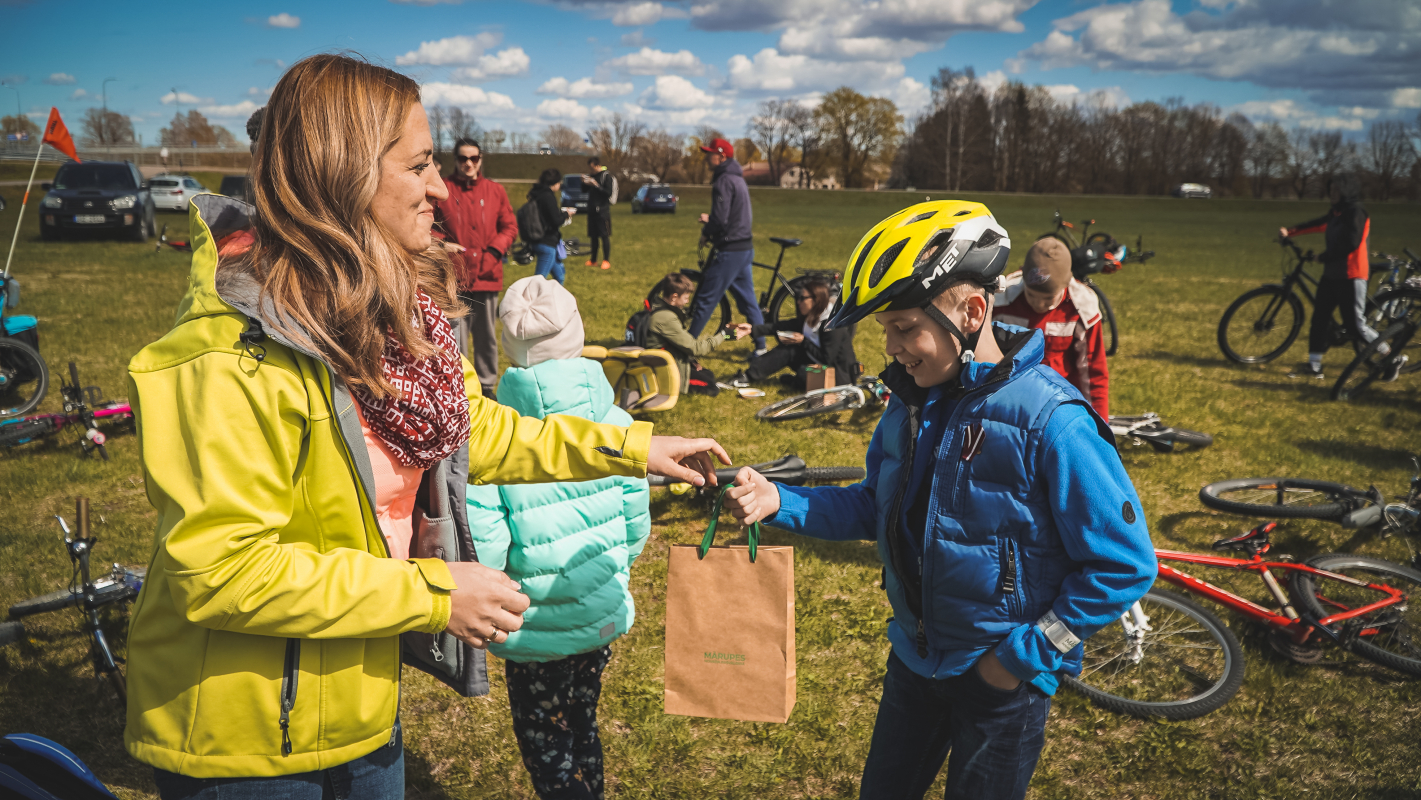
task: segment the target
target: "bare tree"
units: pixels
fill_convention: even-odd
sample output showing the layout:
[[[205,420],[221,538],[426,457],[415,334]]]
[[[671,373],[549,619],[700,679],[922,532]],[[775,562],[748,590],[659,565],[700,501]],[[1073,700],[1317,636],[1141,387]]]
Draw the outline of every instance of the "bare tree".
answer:
[[[480,139],[483,133],[482,129],[478,124],[473,114],[469,113],[458,107],[448,109],[447,116],[447,128],[451,142],[464,138],[475,140]]]
[[[444,150],[444,135],[447,128],[447,110],[441,105],[436,105],[429,109],[427,113],[435,156],[442,154]]]
[[[1288,138],[1288,143],[1285,153],[1285,174],[1295,197],[1300,199],[1304,197],[1309,184],[1317,170],[1313,153],[1307,142],[1309,131],[1297,127]]]
[[[601,159],[603,164],[624,180],[629,177],[640,141],[646,130],[645,125],[619,113],[613,113],[610,117],[606,117],[599,121],[597,126],[589,130],[587,136],[593,150]]]
[[[747,124],[747,135],[764,153],[772,183],[777,186],[786,167],[792,146],[791,142],[792,130],[785,110],[795,105],[790,101],[771,100],[761,104],[759,111]]]
[[[532,146],[532,137],[528,134],[521,132],[513,132],[509,134],[509,151],[516,153],[527,152]]]
[[[672,172],[681,162],[682,158],[683,139],[661,128],[643,135],[638,150],[638,161],[641,171],[655,175],[657,180],[668,183]]]
[[[1370,129],[1367,143],[1364,150],[1366,164],[1376,177],[1382,200],[1390,200],[1392,193],[1392,187],[1398,175],[1409,172],[1417,156],[1409,138],[1406,123],[1399,121],[1374,122]]]
[[[890,161],[900,135],[903,120],[892,101],[885,98],[867,97],[846,86],[828,93],[814,112],[819,126],[831,143],[840,168],[840,178],[845,186],[857,187],[863,185],[866,169],[877,160]]]
[[[799,185],[802,189],[808,187],[819,172],[823,159],[822,147],[823,139],[814,111],[794,102],[784,112],[794,146],[798,151]]]
[[[236,145],[236,139],[225,127],[212,125],[198,110],[192,109],[186,115],[176,114],[168,127],[160,129],[160,140],[163,144],[179,146],[198,145]]]
[[[507,140],[508,134],[504,130],[498,129],[493,129],[485,132],[483,143],[485,145],[484,149],[490,152],[500,152],[504,144]]]
[[[558,154],[575,154],[585,152],[585,148],[582,137],[573,129],[563,124],[553,124],[544,129],[540,134],[541,143],[553,148]]]
[[[698,126],[687,140],[682,161],[683,170],[686,174],[689,181],[693,183],[704,183],[709,180],[710,170],[705,160],[705,153],[701,150],[701,146],[707,146],[716,139],[723,139],[725,135],[717,129],[704,124]]]
[[[24,133],[32,139],[40,134],[38,125],[26,117],[18,114],[0,117],[0,127],[5,135],[18,134]]]
[[[136,141],[132,121],[126,116],[114,111],[107,112],[97,107],[91,107],[85,113],[81,121],[81,142],[87,146],[105,146],[117,144],[128,144]]]
[[[1256,128],[1248,153],[1249,172],[1253,185],[1254,198],[1263,198],[1268,191],[1274,179],[1286,163],[1289,144],[1287,132],[1276,122],[1270,122]]]

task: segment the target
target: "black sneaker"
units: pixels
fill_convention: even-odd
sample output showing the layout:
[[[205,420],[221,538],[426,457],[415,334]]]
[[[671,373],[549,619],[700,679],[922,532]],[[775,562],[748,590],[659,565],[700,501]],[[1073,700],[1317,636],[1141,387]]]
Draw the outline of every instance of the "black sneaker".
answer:
[[[746,372],[742,371],[733,376],[729,381],[729,385],[736,389],[749,387],[751,383],[749,378]]]
[[[1324,379],[1324,373],[1321,367],[1313,367],[1310,362],[1305,362],[1288,373],[1288,378],[1308,378],[1318,380]]]
[[[1386,367],[1381,377],[1381,381],[1390,382],[1397,380],[1403,367],[1408,363],[1409,357],[1404,354],[1393,359]]]

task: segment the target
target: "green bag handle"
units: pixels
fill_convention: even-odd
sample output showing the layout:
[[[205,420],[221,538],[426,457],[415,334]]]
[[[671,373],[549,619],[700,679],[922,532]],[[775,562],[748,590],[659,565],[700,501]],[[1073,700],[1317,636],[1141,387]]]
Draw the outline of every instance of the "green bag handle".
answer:
[[[722,509],[725,493],[735,484],[727,483],[718,492],[711,511],[710,521],[698,550],[698,560],[704,558],[713,543],[720,513]],[[750,562],[755,563],[760,535],[760,521],[751,524],[748,533],[748,541]]]

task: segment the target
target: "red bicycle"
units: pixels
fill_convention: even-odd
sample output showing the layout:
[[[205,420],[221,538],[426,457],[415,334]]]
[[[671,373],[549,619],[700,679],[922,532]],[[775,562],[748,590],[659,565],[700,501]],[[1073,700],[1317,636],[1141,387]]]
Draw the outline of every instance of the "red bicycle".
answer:
[[[63,412],[33,415],[22,418],[0,419],[0,447],[15,447],[54,434],[71,425],[81,425],[85,432],[78,441],[83,455],[89,456],[96,450],[105,461],[109,458],[106,447],[107,435],[97,427],[100,420],[110,423],[131,424],[135,417],[128,402],[102,401],[102,391],[96,386],[82,387],[79,381],[75,362],[69,362],[70,381],[61,385],[61,393],[64,399]]]
[[[1265,561],[1274,521],[1213,544],[1215,551],[1246,551],[1248,559],[1156,549],[1159,561],[1258,574],[1278,608],[1268,608],[1161,562],[1158,578],[1192,594],[1203,596],[1270,627],[1272,647],[1293,661],[1310,665],[1320,660],[1324,643],[1330,642],[1387,667],[1413,675],[1421,675],[1421,605],[1409,606],[1411,596],[1421,597],[1421,572],[1376,558],[1346,554],[1322,554],[1299,564],[1286,555]],[[1081,675],[1064,682],[1106,709],[1134,715],[1179,720],[1196,718],[1222,707],[1239,690],[1245,675],[1244,655],[1238,640],[1217,616],[1176,593],[1152,589],[1116,623],[1106,627],[1086,642]],[[1289,589],[1286,593],[1273,571],[1289,572]]]

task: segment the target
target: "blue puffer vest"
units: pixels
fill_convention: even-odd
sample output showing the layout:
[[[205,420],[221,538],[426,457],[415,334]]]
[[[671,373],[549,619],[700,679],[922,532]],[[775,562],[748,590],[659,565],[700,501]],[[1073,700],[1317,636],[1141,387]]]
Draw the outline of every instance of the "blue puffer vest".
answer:
[[[931,493],[919,580],[915,554],[903,537],[903,510],[910,483],[920,480],[911,473],[922,407],[928,395],[895,363],[882,375],[894,396],[880,423],[882,458],[876,487],[878,546],[885,569],[885,586],[898,624],[916,639],[918,652],[978,649],[994,645],[1022,624],[1036,621],[1053,605],[1065,576],[1080,568],[1067,556],[1042,484],[1035,472],[1043,430],[1052,414],[1064,404],[1082,405],[1095,417],[1101,436],[1113,442],[1112,434],[1079,393],[1042,362],[1045,341],[1041,332],[1000,325],[993,328],[1005,357],[998,365],[969,364],[962,377],[962,388],[932,460]],[[964,461],[963,449],[981,448]],[[1078,651],[1066,660],[1079,663]]]
[[[489,645],[489,652],[515,662],[544,662],[598,649],[630,630],[636,612],[628,584],[631,565],[643,548],[650,531],[649,491],[646,479],[613,477],[590,481],[534,485],[470,486],[467,495],[468,519],[480,561],[518,581],[531,602],[521,629],[511,634],[505,643]],[[512,367],[504,373],[498,387],[498,400],[523,415],[541,418],[551,414],[568,414],[614,425],[630,425],[632,417],[614,404],[613,392],[598,363],[581,358],[544,361],[527,369]]]

